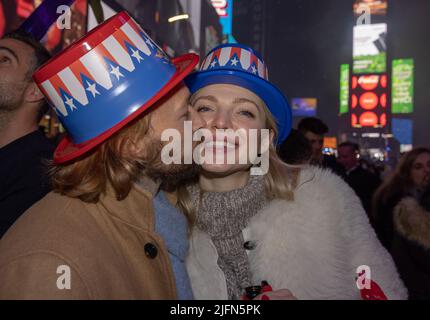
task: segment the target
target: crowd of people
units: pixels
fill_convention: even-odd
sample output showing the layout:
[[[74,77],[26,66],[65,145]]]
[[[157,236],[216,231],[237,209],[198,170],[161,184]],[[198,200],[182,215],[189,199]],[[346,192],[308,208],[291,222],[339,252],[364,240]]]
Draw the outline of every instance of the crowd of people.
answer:
[[[324,155],[322,151],[324,135],[328,132],[328,128],[319,118],[305,118],[299,122],[298,129],[291,134],[288,139],[280,148],[279,152],[284,161],[291,164],[301,164],[310,163],[330,170],[338,175],[354,190],[367,214],[368,218],[380,241],[392,256],[401,275],[409,291],[409,299],[430,299],[430,257],[428,251],[430,247],[430,216],[429,212],[430,198],[430,148],[418,147],[402,155],[397,165],[387,177],[381,177],[381,173],[367,160],[362,159],[360,152],[360,147],[357,143],[348,141],[338,144],[337,157],[330,155]]]
[[[171,60],[159,52],[145,56],[145,63],[152,65],[145,78],[166,77],[162,90],[153,88],[140,109],[117,114],[104,108],[117,121],[82,143],[75,143],[72,138],[76,132],[96,132],[97,120],[67,127],[67,136],[55,147],[38,129],[38,122],[46,110],[44,96],[31,76],[38,67],[49,60],[49,55],[38,42],[19,32],[12,32],[0,40],[0,264],[0,298],[87,299],[241,299],[248,287],[266,281],[274,290],[258,295],[255,299],[361,299],[362,291],[356,284],[357,268],[364,265],[371,269],[372,281],[387,299],[430,299],[430,190],[430,149],[418,148],[403,155],[392,176],[384,180],[361,164],[359,146],[351,141],[338,145],[338,158],[322,154],[323,139],[329,128],[317,118],[303,118],[296,130],[291,128],[291,113],[286,97],[268,80],[264,60],[251,48],[235,44],[222,45],[212,50],[203,61],[199,71],[192,72],[199,59],[190,54]],[[174,128],[182,133],[185,120],[191,120],[194,132],[204,128],[214,133],[217,129],[270,130],[269,171],[264,175],[251,175],[252,158],[245,163],[166,164],[161,161],[163,129]],[[263,68],[246,69],[232,57],[223,62],[214,60],[223,49],[249,56]],[[58,266],[69,266],[72,282],[71,288],[58,288]],[[224,141],[215,142],[215,154],[241,151]],[[115,17],[103,24],[105,32]],[[151,39],[147,38],[152,48],[157,48]],[[120,22],[128,21],[122,12]],[[127,95],[144,95],[136,91]]]

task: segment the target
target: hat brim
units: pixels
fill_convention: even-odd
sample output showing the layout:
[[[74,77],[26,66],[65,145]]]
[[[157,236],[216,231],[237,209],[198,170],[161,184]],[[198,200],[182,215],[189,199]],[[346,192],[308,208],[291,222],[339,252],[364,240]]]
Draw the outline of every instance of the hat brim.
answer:
[[[245,72],[228,69],[219,69],[215,70],[200,71],[189,75],[184,81],[193,94],[204,87],[215,84],[228,84],[240,86],[253,92],[262,99],[274,117],[278,127],[278,135],[276,143],[279,144],[286,140],[292,126],[292,115],[290,106],[286,98],[280,90],[269,82],[263,79]]]
[[[64,137],[54,152],[54,163],[58,164],[68,162],[77,158],[85,154],[106,140],[122,128],[145,112],[159,100],[165,96],[181,82],[188,75],[193,71],[199,60],[198,56],[194,54],[186,54],[179,57],[172,59],[172,63],[176,66],[176,72],[167,84],[148,101],[134,112],[108,130],[96,137],[82,144],[74,144],[69,136]]]

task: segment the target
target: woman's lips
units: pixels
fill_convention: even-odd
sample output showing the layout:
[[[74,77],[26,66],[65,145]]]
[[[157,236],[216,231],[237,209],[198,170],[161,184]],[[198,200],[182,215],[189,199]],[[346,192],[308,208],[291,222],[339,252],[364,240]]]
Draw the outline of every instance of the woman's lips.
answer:
[[[206,150],[211,149],[215,152],[227,152],[236,149],[237,145],[233,143],[225,141],[210,141],[206,143],[205,144],[205,148]]]

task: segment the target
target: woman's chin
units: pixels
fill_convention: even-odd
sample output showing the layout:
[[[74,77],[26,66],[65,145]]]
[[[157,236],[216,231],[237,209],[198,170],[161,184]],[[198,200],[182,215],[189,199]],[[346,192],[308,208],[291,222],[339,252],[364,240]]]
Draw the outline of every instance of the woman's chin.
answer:
[[[202,171],[215,175],[223,176],[227,176],[236,172],[246,170],[249,165],[237,164],[203,164],[201,167]]]

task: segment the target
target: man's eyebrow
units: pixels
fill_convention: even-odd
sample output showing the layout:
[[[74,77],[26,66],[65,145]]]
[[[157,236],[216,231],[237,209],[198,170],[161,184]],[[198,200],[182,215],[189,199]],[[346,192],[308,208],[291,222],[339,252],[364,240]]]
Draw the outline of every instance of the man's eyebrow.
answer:
[[[4,50],[6,51],[15,57],[15,58],[19,63],[19,59],[16,53],[11,49],[7,47],[1,46],[0,45],[0,50]]]
[[[194,105],[197,101],[202,100],[208,100],[215,103],[219,101],[213,96],[209,95],[207,96],[201,96],[194,99],[191,99],[190,103],[192,104],[190,105]]]

